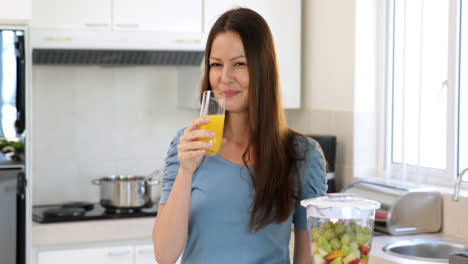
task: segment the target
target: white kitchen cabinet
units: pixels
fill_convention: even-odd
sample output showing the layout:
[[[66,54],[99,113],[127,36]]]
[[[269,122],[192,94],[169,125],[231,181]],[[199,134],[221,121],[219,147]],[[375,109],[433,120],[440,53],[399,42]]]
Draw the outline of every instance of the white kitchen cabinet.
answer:
[[[174,32],[202,32],[202,0],[174,0],[170,1],[164,0],[136,0],[132,1],[124,0],[34,0],[33,4],[32,27],[44,29],[75,29],[98,30],[132,30]]]
[[[155,260],[154,253],[154,249],[152,244],[149,244],[145,245],[139,245],[135,246],[135,264],[153,264],[157,263]],[[181,257],[179,257],[179,258],[176,263],[176,264],[180,264],[181,262]]]
[[[153,264],[157,263],[155,260],[154,254],[154,250],[153,245],[139,245],[135,247],[135,264]]]
[[[111,0],[33,0],[33,10],[31,26],[35,28],[48,29],[77,29],[100,30],[111,30]]]
[[[120,247],[94,248],[72,249],[42,251],[38,252],[37,264],[84,264],[82,263],[91,264],[134,264],[133,246],[118,246]]]
[[[293,0],[289,1],[279,0],[204,0],[204,32],[208,33],[210,29],[218,17],[227,10],[237,7],[246,7],[254,10],[264,17],[268,24],[272,32],[276,49],[279,68],[280,80],[280,85],[282,92],[283,107],[289,109],[295,109],[300,108],[301,90],[301,0]]]
[[[0,21],[4,22],[26,21],[31,19],[32,0],[0,0]]]
[[[125,0],[113,0],[113,21],[114,29],[119,30],[141,30],[171,32],[202,32],[202,0],[135,0],[131,1]]]

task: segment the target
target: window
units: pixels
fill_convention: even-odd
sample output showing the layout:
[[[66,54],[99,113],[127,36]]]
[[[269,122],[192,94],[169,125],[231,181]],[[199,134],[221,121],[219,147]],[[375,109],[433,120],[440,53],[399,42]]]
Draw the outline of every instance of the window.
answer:
[[[15,40],[16,34],[22,34],[18,31],[6,30],[0,30],[0,84],[0,137],[9,139],[17,137],[17,133],[15,129],[15,122],[17,117],[16,100],[16,85],[17,87],[16,78],[17,73],[16,70],[16,59]]]
[[[468,7],[462,6],[462,0],[394,0],[390,9],[392,13],[388,19],[392,26],[388,45],[391,51],[391,62],[388,68],[390,79],[388,86],[391,90],[388,100],[390,115],[388,135],[388,163],[391,170],[405,179],[428,183],[446,183],[452,185],[457,173],[468,166],[468,22],[463,20],[463,13],[468,21]]]
[[[468,4],[466,1],[464,6],[462,5],[462,1],[460,1],[461,8],[460,9],[460,41],[460,63],[459,78],[460,82],[459,87],[459,144],[458,150],[459,154],[458,163],[458,168],[459,174],[463,169],[468,167]],[[465,19],[462,19],[464,15]]]

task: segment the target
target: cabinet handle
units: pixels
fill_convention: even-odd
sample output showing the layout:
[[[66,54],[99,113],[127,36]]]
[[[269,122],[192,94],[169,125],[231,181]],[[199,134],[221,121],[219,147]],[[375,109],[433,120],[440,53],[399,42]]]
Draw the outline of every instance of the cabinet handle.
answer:
[[[110,24],[104,23],[85,23],[85,26],[88,27],[106,27]]]
[[[124,250],[120,251],[115,251],[109,252],[106,254],[110,257],[114,257],[123,256],[129,255],[131,254],[131,250]]]
[[[142,255],[149,255],[154,254],[154,250],[152,249],[140,249],[142,250],[138,250],[137,253],[137,254]]]
[[[139,26],[139,24],[116,24],[117,27],[121,27],[132,28],[138,28]]]

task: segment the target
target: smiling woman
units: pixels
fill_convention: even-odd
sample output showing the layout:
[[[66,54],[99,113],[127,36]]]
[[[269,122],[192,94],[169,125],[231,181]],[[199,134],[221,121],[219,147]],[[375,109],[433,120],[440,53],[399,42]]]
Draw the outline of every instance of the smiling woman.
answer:
[[[205,54],[205,69],[201,93],[210,90],[224,93],[226,98],[226,114],[223,143],[216,156],[204,156],[209,143],[196,141],[200,138],[213,138],[213,132],[198,128],[211,121],[205,117],[196,118],[186,129],[180,131],[172,141],[166,158],[160,206],[154,228],[153,237],[156,258],[159,263],[174,263],[183,250],[182,263],[290,263],[289,242],[291,234],[291,224],[295,224],[295,240],[294,263],[309,263],[305,208],[299,205],[299,200],[324,195],[327,187],[324,157],[319,145],[313,141],[288,128],[282,107],[275,49],[271,32],[265,20],[251,9],[240,8],[226,12],[216,21],[209,34]]]

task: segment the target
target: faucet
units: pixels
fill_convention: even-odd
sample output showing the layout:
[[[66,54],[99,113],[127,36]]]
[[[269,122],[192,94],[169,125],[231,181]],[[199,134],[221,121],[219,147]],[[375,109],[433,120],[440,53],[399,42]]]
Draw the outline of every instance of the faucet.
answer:
[[[455,187],[453,198],[454,201],[458,201],[459,199],[460,186],[462,182],[464,182],[468,183],[468,181],[463,181],[463,176],[467,171],[468,173],[468,168],[465,168],[457,177]]]

